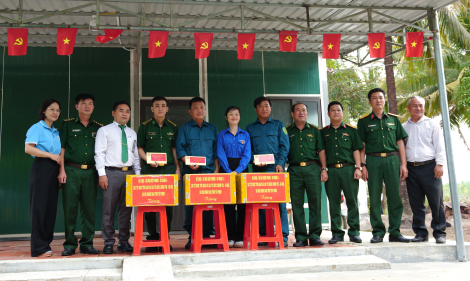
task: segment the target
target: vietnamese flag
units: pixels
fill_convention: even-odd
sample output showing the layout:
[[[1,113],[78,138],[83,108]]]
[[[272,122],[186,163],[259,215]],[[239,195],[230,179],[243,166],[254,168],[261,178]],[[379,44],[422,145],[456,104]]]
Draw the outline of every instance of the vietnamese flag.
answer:
[[[338,59],[339,57],[341,34],[324,34],[323,37],[323,59]]]
[[[213,39],[213,34],[211,33],[194,33],[195,47],[195,58],[198,59],[208,58],[210,52]]]
[[[148,47],[149,47],[148,56],[148,58],[159,58],[164,56],[167,48],[168,42],[169,32],[159,31],[150,31]]]
[[[8,55],[11,56],[19,56],[26,55],[27,51],[28,33],[28,29],[10,28],[8,30],[7,28],[8,46]]]
[[[370,58],[384,58],[385,56],[385,33],[369,33],[368,36],[369,48]]]
[[[238,34],[237,45],[237,59],[250,60],[252,59],[254,50],[255,38],[256,34],[252,33],[254,34]]]
[[[423,53],[423,36],[424,36],[423,32],[407,32],[406,37],[406,57],[422,57]]]
[[[57,43],[56,47],[57,55],[71,55],[73,52],[76,39],[77,32],[78,28],[58,28],[57,31]]]
[[[280,31],[279,38],[279,50],[283,52],[294,52],[296,51],[297,39],[297,35],[292,35],[294,34],[298,34],[298,31]]]
[[[116,39],[123,31],[124,30],[112,29],[104,29],[105,33],[105,35],[98,35],[95,40],[98,42],[103,43]]]

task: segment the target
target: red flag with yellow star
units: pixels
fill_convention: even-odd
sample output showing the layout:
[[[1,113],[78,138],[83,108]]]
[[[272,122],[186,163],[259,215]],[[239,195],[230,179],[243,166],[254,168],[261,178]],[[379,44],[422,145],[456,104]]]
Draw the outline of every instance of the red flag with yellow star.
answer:
[[[323,37],[323,59],[338,59],[339,57],[341,34],[324,34]]]
[[[148,47],[149,47],[148,53],[148,57],[151,58],[159,58],[164,56],[165,55],[168,43],[169,32],[161,31],[150,31]]]
[[[195,47],[195,58],[198,59],[208,58],[210,52],[213,39],[213,34],[211,33],[194,33]]]
[[[105,43],[112,40],[116,39],[123,31],[124,30],[112,29],[104,29],[105,33],[105,35],[99,35],[96,37],[96,41],[101,43]]]
[[[256,34],[238,34],[237,45],[237,59],[250,60],[252,59],[254,50],[255,38]]]
[[[370,58],[384,58],[385,56],[385,33],[369,33],[368,36],[369,48]]]
[[[297,38],[298,31],[280,31],[279,38],[279,50],[283,52],[296,52]]]
[[[424,33],[422,32],[407,32],[406,37],[406,57],[422,57],[423,53],[423,39]]]
[[[71,55],[73,52],[76,39],[77,32],[78,28],[58,28],[57,31],[57,41],[56,46],[57,55]]]
[[[19,56],[26,55],[27,51],[28,33],[28,29],[10,28],[8,30],[7,28],[8,46],[8,55],[11,56]]]

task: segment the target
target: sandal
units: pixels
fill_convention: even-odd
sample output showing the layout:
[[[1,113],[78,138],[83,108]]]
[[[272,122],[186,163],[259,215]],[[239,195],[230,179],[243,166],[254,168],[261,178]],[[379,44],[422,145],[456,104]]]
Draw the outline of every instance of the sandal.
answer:
[[[51,257],[53,255],[52,251],[47,251],[49,252],[46,252],[38,256],[38,258],[49,257]]]

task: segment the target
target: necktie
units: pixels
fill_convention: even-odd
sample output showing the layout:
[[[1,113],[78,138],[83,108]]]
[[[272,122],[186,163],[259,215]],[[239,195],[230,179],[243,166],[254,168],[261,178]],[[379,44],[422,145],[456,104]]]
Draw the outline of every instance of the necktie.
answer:
[[[122,154],[121,158],[124,163],[126,163],[128,160],[128,153],[127,142],[127,138],[125,132],[125,125],[119,125],[122,131]]]

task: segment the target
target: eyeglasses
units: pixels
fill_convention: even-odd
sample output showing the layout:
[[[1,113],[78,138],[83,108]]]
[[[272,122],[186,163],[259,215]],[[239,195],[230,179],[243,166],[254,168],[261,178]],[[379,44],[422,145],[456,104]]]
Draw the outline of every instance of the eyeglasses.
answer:
[[[49,111],[59,113],[60,115],[61,111],[62,110],[57,110],[50,108],[48,108]]]

